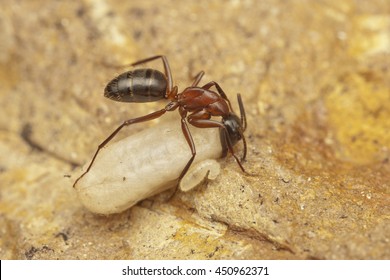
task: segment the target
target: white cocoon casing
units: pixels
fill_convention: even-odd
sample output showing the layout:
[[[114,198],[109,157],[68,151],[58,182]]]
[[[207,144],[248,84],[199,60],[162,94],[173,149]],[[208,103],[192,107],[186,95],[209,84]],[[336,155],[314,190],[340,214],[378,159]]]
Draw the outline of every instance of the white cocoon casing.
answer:
[[[79,197],[86,208],[95,213],[105,214],[118,213],[134,205],[139,201],[177,185],[177,180],[185,166],[191,157],[191,150],[182,132],[180,121],[164,124],[160,124],[130,136],[114,143],[110,143],[99,152],[89,172],[84,175],[78,182],[75,187]],[[222,147],[220,137],[220,130],[215,128],[196,128],[189,125],[196,149],[196,154],[193,165],[207,159],[216,159],[222,156]],[[84,170],[89,166],[85,165]]]

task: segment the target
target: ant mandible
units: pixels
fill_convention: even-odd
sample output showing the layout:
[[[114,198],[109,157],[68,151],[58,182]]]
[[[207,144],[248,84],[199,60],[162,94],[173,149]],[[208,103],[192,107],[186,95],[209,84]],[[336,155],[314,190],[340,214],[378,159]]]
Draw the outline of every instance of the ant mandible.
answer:
[[[217,82],[212,81],[201,87],[197,86],[204,75],[204,71],[199,72],[195,77],[191,86],[186,88],[179,94],[177,86],[173,86],[171,70],[166,56],[158,55],[132,63],[130,66],[134,66],[162,58],[165,73],[149,68],[130,71],[121,74],[108,83],[104,92],[104,96],[113,100],[123,102],[133,102],[137,103],[158,101],[156,100],[166,99],[171,101],[162,109],[144,116],[131,119],[125,121],[106,139],[99,145],[87,169],[75,182],[73,186],[90,170],[100,150],[113,139],[118,132],[124,127],[133,124],[147,121],[158,118],[168,111],[173,111],[178,109],[181,117],[181,128],[187,142],[191,150],[192,156],[182,171],[178,179],[180,181],[189,169],[196,155],[195,145],[189,129],[187,123],[199,128],[221,128],[221,142],[226,154],[226,148],[232,154],[242,171],[247,173],[241,163],[246,157],[246,142],[243,133],[246,128],[246,117],[243,103],[240,94],[237,95],[241,118],[234,114],[231,104],[225,93]],[[243,140],[244,148],[243,154],[240,161],[233,151],[233,147],[239,140]],[[211,120],[211,117],[218,117],[222,117],[222,121]],[[211,86],[215,86],[217,92],[210,90]]]

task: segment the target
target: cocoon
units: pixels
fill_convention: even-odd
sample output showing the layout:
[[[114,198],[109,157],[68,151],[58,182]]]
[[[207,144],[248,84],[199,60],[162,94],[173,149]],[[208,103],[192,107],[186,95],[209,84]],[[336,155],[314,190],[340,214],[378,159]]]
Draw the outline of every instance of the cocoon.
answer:
[[[180,124],[173,122],[152,127],[132,135],[117,142],[108,145],[101,150],[89,172],[84,175],[75,185],[78,196],[85,207],[94,213],[105,214],[118,213],[132,206],[141,200],[176,186],[181,172],[191,157],[191,151],[182,132]],[[221,144],[220,130],[215,128],[198,128],[189,126],[196,148],[196,156],[192,165],[180,184],[180,188],[186,191],[196,186],[206,178],[204,177],[211,174],[214,179],[219,173],[219,162],[207,160],[220,158],[223,154],[224,150]]]

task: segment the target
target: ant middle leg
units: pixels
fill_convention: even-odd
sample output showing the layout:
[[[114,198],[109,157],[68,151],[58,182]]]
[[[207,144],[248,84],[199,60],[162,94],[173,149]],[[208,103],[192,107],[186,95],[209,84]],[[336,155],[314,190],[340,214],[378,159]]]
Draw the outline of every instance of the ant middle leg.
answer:
[[[180,183],[181,180],[185,175],[188,171],[194,160],[196,155],[196,150],[194,142],[190,131],[187,124],[185,117],[186,112],[181,112],[182,117],[181,121],[181,125],[182,131],[189,146],[191,150],[192,155],[190,159],[185,166],[177,180],[177,184],[174,191],[169,196],[168,200],[172,199],[175,194],[177,193]]]
[[[196,155],[196,150],[195,146],[191,133],[189,129],[186,121],[185,118],[182,118],[181,123],[182,131],[189,146],[191,150],[192,155],[190,159],[182,171],[179,177],[179,181],[182,179],[187,172],[191,165]]]

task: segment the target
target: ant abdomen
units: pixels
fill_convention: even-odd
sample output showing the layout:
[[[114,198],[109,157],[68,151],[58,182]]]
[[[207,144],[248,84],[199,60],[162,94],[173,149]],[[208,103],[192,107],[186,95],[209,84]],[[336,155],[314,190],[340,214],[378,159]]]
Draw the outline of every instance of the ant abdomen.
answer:
[[[150,69],[137,69],[133,71],[128,71],[119,75],[108,83],[104,92],[104,96],[113,100],[123,102],[133,102],[137,103],[158,101],[165,98],[167,87],[167,81],[165,75],[158,70]]]

